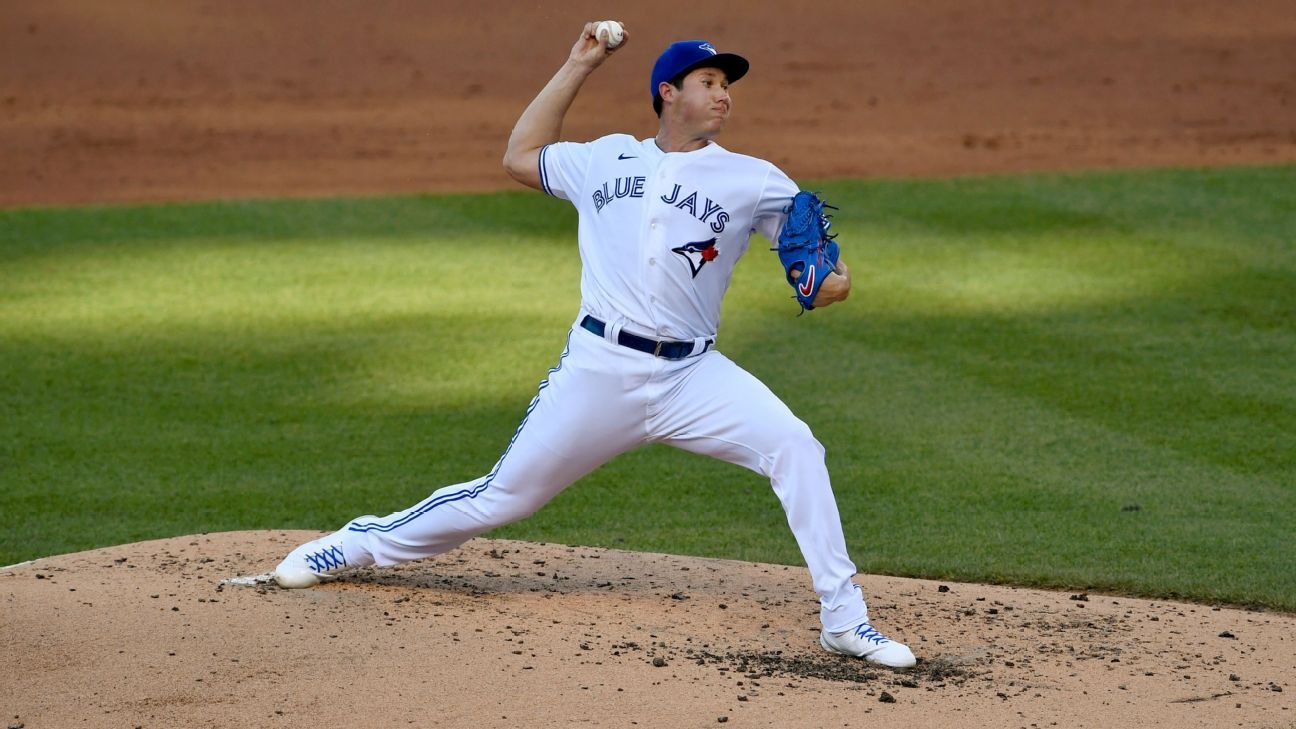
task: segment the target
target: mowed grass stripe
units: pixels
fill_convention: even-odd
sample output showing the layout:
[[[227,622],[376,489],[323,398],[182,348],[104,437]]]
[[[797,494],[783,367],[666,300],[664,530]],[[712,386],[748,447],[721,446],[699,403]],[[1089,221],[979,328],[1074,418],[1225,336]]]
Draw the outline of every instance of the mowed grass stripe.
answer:
[[[1286,565],[1296,500],[1296,258],[1295,167],[831,183],[814,186],[842,208],[835,221],[856,281],[849,304],[799,318],[765,241],[755,238],[728,297],[720,348],[767,382],[809,423],[826,446],[853,556],[865,571],[1186,597],[1296,609],[1296,578]],[[0,211],[0,563],[143,538],[222,529],[336,526],[353,515],[401,509],[440,485],[468,480],[490,469],[560,347],[579,301],[573,215],[567,206],[539,195],[517,194]],[[657,446],[622,456],[500,536],[797,563],[799,555],[764,479],[734,467]]]

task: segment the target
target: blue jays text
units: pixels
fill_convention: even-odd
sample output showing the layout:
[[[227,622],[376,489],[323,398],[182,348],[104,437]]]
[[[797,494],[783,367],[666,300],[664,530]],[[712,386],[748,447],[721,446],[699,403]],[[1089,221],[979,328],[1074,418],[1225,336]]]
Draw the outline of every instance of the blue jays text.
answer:
[[[675,184],[670,194],[661,196],[662,202],[686,211],[703,223],[708,223],[711,230],[715,233],[722,233],[731,216],[721,206],[705,196],[699,212],[698,192],[694,191],[681,198],[682,185]],[[596,211],[601,213],[602,209],[618,198],[643,198],[646,178],[642,176],[620,177],[610,182],[606,181],[591,194]]]

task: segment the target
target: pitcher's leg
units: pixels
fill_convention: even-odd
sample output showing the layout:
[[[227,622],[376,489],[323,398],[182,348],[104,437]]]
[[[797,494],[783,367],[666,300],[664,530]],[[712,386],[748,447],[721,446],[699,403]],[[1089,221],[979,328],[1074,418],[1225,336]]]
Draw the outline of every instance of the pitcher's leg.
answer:
[[[443,553],[482,532],[529,516],[571,484],[616,455],[644,442],[645,433],[641,416],[636,416],[633,401],[637,394],[626,389],[627,379],[616,358],[621,352],[608,352],[605,343],[582,329],[571,332],[566,350],[538,391],[503,455],[489,474],[470,482],[442,488],[412,507],[380,519],[359,519],[347,525],[346,558],[388,565]]]
[[[860,588],[851,581],[857,569],[848,556],[840,518],[824,458],[826,452],[808,428],[764,384],[716,351],[697,362],[665,405],[660,419],[654,422],[654,434],[671,445],[738,464],[769,477],[820,596],[822,624],[830,631],[846,631],[867,619],[867,610]]]
[[[569,485],[614,456],[645,441],[641,407],[633,407],[634,381],[602,350],[604,343],[583,330],[571,334],[558,366],[550,371],[501,457],[489,474],[473,481],[441,488],[414,506],[381,518],[370,516],[356,518],[334,534],[299,547],[276,569],[276,578],[283,586],[306,587],[343,569],[374,564],[390,565],[443,553],[475,535],[530,515]]]
[[[345,528],[344,553],[352,565],[373,564],[387,566],[444,553],[477,535],[531,515],[568,486],[620,452],[601,448],[590,448],[578,455],[559,455],[524,433],[535,424],[524,423],[525,427],[491,473],[473,481],[440,489],[418,504],[382,518],[368,517],[352,521]]]

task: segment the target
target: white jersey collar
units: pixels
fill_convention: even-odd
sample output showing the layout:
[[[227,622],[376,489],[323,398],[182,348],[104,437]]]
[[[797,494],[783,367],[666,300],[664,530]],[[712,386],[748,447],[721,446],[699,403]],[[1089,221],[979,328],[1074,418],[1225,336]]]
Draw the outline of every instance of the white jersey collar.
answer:
[[[660,149],[656,142],[656,136],[643,139],[641,144],[648,152],[657,157],[669,155],[682,155],[708,153],[725,150],[714,140],[707,140],[706,144],[701,148],[687,152],[666,152]]]

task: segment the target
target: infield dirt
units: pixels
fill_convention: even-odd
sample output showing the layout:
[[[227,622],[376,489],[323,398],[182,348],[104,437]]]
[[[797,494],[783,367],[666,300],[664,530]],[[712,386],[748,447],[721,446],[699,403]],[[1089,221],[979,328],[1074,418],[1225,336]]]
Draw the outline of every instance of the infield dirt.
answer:
[[[791,177],[941,175],[1029,170],[1288,162],[1296,159],[1296,16],[1286,0],[1117,2],[935,1],[918,3],[824,0],[804,8],[766,1],[704,7],[692,2],[397,2],[177,2],[46,0],[9,6],[0,15],[0,171],[0,205],[513,189],[500,164],[510,129],[524,107],[563,61],[584,20],[614,15],[625,21],[633,37],[589,82],[567,118],[566,137],[585,140],[616,130],[649,137],[657,131],[647,86],[652,61],[677,36],[706,38],[749,57],[753,71],[734,87],[735,111],[724,145],[777,162]]]
[[[723,144],[777,162],[795,179],[1296,162],[1296,15],[1280,0],[1158,2],[819,2],[809,9],[767,2],[699,8],[695,3],[416,3],[84,2],[44,0],[0,12],[0,206],[510,189],[499,163],[513,120],[562,61],[583,19],[624,19],[632,41],[591,80],[569,115],[564,136],[579,140],[615,130],[647,136],[656,131],[647,96],[648,69],[658,50],[679,36],[704,37],[750,58],[753,72],[734,87],[737,111]],[[6,726],[42,727],[641,726],[1293,727],[1296,616],[1118,597],[861,576],[875,619],[923,658],[917,671],[898,675],[829,656],[816,648],[817,607],[804,569],[481,539],[443,557],[298,592],[223,584],[230,577],[264,572],[311,532],[244,532],[185,537],[55,557],[0,571],[0,706]]]

